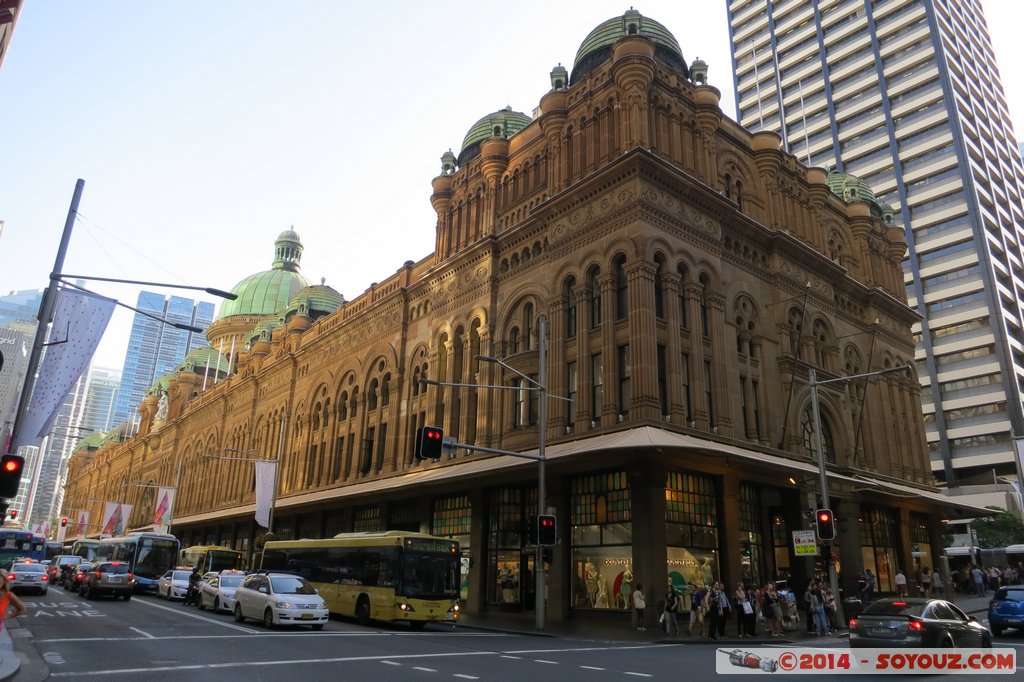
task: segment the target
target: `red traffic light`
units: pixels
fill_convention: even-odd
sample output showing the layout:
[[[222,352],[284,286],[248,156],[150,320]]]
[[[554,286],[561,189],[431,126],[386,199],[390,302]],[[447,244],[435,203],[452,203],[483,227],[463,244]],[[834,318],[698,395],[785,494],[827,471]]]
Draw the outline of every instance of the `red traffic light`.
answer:
[[[18,455],[10,454],[5,454],[0,459],[0,497],[7,498],[13,498],[17,496],[24,465],[24,459]]]
[[[21,470],[22,462],[18,459],[11,458],[9,459],[5,459],[2,464],[2,471],[10,475]]]
[[[60,526],[62,527],[66,527],[68,522],[68,518],[66,517],[62,517],[60,521]]]
[[[437,427],[425,426],[418,430],[415,446],[415,458],[421,460],[428,459],[437,460],[442,457],[444,441],[443,429]]]
[[[818,518],[819,522],[827,523],[827,522],[831,521],[832,517],[831,512],[826,510],[818,511]]]
[[[815,513],[816,531],[817,535],[820,540],[834,540],[836,535],[833,512],[829,509],[818,509]]]
[[[18,515],[18,511],[16,510],[10,510],[10,516],[12,520],[16,519]]]

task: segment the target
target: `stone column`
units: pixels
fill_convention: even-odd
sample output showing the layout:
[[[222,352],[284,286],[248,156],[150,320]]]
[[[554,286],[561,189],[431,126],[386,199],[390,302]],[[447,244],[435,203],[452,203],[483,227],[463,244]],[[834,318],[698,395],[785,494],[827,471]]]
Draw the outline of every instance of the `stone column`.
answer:
[[[682,280],[677,272],[662,272],[662,278],[666,325],[667,330],[666,363],[669,414],[673,424],[686,425],[686,409],[682,399],[682,350],[680,338],[680,329],[681,323],[679,305],[679,293]]]
[[[718,544],[720,552],[720,579],[731,598],[736,585],[743,577],[741,561],[740,504],[740,479],[739,472],[728,466],[721,479],[721,492],[722,498],[719,505],[721,516],[718,526]],[[730,617],[735,624],[735,613]]]
[[[601,294],[602,323],[600,327],[600,345],[603,361],[604,403],[601,414],[595,416],[601,426],[609,426],[617,422],[617,412],[618,408],[616,398],[617,383],[616,378],[616,368],[617,360],[614,329],[615,325],[614,299],[615,295],[615,276],[611,273],[607,273],[598,278]]]
[[[550,395],[567,397],[566,379],[566,330],[565,317],[568,303],[560,293],[552,299],[548,307],[548,333],[547,376],[542,378]],[[549,431],[557,435],[564,435],[567,424],[567,403],[562,400],[548,400],[548,420],[550,427]]]
[[[706,387],[704,369],[705,356],[704,351],[704,340],[701,310],[701,304],[703,296],[703,287],[697,283],[690,282],[684,285],[687,310],[687,316],[690,321],[690,336],[691,340],[690,359],[690,380],[692,405],[690,412],[697,428],[707,429],[709,425],[708,420],[708,407],[706,403]]]
[[[836,595],[837,598],[860,597],[856,579],[863,573],[864,565],[861,538],[861,511],[860,504],[854,500],[842,499],[832,503],[836,521],[837,539],[840,555],[840,565],[842,569],[839,575],[840,595]]]
[[[599,415],[594,414],[590,399],[592,394],[593,380],[591,376],[591,353],[589,340],[590,324],[590,289],[585,284],[575,286],[572,294],[575,298],[577,309],[577,344],[576,355],[578,375],[578,387],[575,432],[582,433],[590,428],[590,420],[599,420]]]
[[[657,327],[654,306],[654,281],[656,273],[656,265],[650,261],[639,260],[628,264],[626,273],[628,284],[628,322],[630,330],[631,393],[629,406],[621,406],[629,409],[631,419],[661,419],[657,385],[657,337],[654,331]]]
[[[631,523],[633,530],[633,571],[634,579],[643,585],[647,604],[646,615],[647,627],[653,629],[658,627],[657,599],[663,598],[667,579],[666,527],[665,518],[665,493],[666,471],[661,466],[652,465],[632,470],[629,474],[630,492],[632,503]]]
[[[733,434],[733,429],[731,411],[729,381],[732,375],[726,355],[722,350],[727,348],[724,317],[725,299],[719,294],[715,293],[708,296],[709,331],[711,340],[712,358],[712,397],[715,407],[716,427],[721,434]]]

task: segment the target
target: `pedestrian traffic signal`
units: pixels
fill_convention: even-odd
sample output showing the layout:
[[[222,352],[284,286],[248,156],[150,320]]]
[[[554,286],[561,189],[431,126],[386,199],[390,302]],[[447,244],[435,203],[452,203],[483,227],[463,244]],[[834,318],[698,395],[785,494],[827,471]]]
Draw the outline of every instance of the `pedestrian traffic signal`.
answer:
[[[816,530],[817,535],[820,540],[833,540],[835,537],[835,526],[833,512],[829,509],[820,509],[815,512]]]
[[[4,454],[0,460],[0,497],[9,498],[13,498],[17,496],[19,486],[24,464],[24,459],[18,455],[12,454]]]
[[[66,527],[68,522],[68,518],[66,517],[62,517],[60,521],[60,526],[62,527]]]
[[[444,438],[442,429],[437,427],[426,426],[418,429],[416,438],[415,449],[415,455],[416,459],[421,460],[429,459],[434,460],[439,460],[442,456]]]
[[[9,513],[12,520],[16,520],[18,515],[18,510],[14,509],[11,509]]]
[[[557,541],[557,536],[556,519],[554,515],[538,515],[536,524],[537,526],[537,544],[543,546],[554,546]]]

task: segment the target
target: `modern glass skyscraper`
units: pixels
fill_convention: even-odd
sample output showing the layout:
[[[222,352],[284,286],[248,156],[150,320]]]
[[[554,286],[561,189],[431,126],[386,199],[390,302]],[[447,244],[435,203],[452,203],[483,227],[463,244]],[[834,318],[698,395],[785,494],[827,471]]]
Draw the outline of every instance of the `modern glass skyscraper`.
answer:
[[[910,244],[904,265],[910,303],[924,316],[915,330],[918,340],[917,355],[933,473],[950,486],[1017,474],[1013,437],[1024,436],[1021,396],[1024,379],[1024,333],[1022,329],[1024,213],[1021,198],[1024,174],[979,0],[727,0],[738,120],[746,129],[778,131],[790,153],[812,166],[833,166],[866,182],[881,201],[892,205]]]
[[[178,329],[137,312],[133,320],[128,350],[121,376],[121,386],[116,400],[112,425],[123,422],[136,413],[139,405],[154,382],[165,374],[173,372],[190,350],[208,345],[204,335]],[[174,322],[179,322],[205,329],[213,320],[214,304],[175,296],[166,297],[162,294],[144,291],[139,294],[136,308],[159,318]]]

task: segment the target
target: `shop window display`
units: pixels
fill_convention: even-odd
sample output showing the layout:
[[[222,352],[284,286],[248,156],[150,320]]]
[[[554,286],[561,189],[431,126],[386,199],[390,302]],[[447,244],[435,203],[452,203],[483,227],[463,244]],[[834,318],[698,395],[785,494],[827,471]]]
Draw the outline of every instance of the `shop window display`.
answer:
[[[471,505],[468,496],[454,496],[434,500],[433,507],[433,517],[431,527],[433,535],[452,539],[459,542],[461,557],[461,577],[460,598],[465,602],[469,597],[469,572],[472,553],[470,547]]]
[[[574,608],[619,609],[632,609],[631,597],[636,582],[632,570],[632,529],[630,521],[630,495],[627,476],[624,470],[576,478],[572,483],[572,516],[573,604]]]

